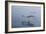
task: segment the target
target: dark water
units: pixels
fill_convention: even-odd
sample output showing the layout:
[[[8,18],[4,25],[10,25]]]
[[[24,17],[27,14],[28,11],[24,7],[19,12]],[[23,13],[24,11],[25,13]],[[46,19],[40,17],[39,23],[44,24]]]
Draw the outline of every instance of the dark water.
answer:
[[[41,7],[29,6],[12,6],[12,26],[13,28],[24,27],[40,27],[41,21],[41,14],[40,16],[41,12]]]

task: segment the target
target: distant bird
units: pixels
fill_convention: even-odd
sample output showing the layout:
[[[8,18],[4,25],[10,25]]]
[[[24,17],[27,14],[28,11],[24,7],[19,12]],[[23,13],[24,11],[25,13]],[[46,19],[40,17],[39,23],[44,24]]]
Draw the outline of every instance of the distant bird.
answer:
[[[33,15],[29,15],[31,16],[27,16],[27,18],[34,17]]]

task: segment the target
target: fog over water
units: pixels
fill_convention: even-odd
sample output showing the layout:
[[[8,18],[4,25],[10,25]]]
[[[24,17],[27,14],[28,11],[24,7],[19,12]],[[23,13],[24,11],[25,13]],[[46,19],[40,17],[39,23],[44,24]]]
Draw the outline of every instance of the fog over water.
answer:
[[[12,27],[16,28],[15,27],[32,27],[31,25],[27,25],[28,23],[27,23],[28,21],[34,25],[34,27],[40,27],[41,21],[40,20],[41,20],[41,7],[36,7],[36,6],[12,6]],[[25,24],[22,23],[23,20],[25,22]],[[33,17],[28,17],[28,16],[33,16]],[[28,18],[27,18],[28,17]]]

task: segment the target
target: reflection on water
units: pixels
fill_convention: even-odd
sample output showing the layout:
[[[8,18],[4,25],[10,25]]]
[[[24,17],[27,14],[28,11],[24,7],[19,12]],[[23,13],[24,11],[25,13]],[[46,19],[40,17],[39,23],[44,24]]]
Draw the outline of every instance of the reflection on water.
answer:
[[[35,27],[33,26],[35,25],[29,22],[30,21],[27,22],[22,21],[22,25],[27,26]]]

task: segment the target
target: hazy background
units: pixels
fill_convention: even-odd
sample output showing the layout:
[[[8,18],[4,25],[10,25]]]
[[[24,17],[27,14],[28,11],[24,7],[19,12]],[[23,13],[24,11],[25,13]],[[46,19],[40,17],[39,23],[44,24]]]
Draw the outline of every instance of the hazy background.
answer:
[[[40,27],[41,21],[40,22],[41,18],[41,7],[29,6],[12,6],[12,27],[18,27],[16,26],[21,27],[32,27],[27,25],[26,26],[26,22],[25,25],[22,25],[22,21],[26,21],[27,23],[28,20],[35,25],[33,26],[36,27]],[[27,18],[25,17],[29,16],[31,15],[35,16],[31,18]],[[23,16],[24,14],[24,18]]]

